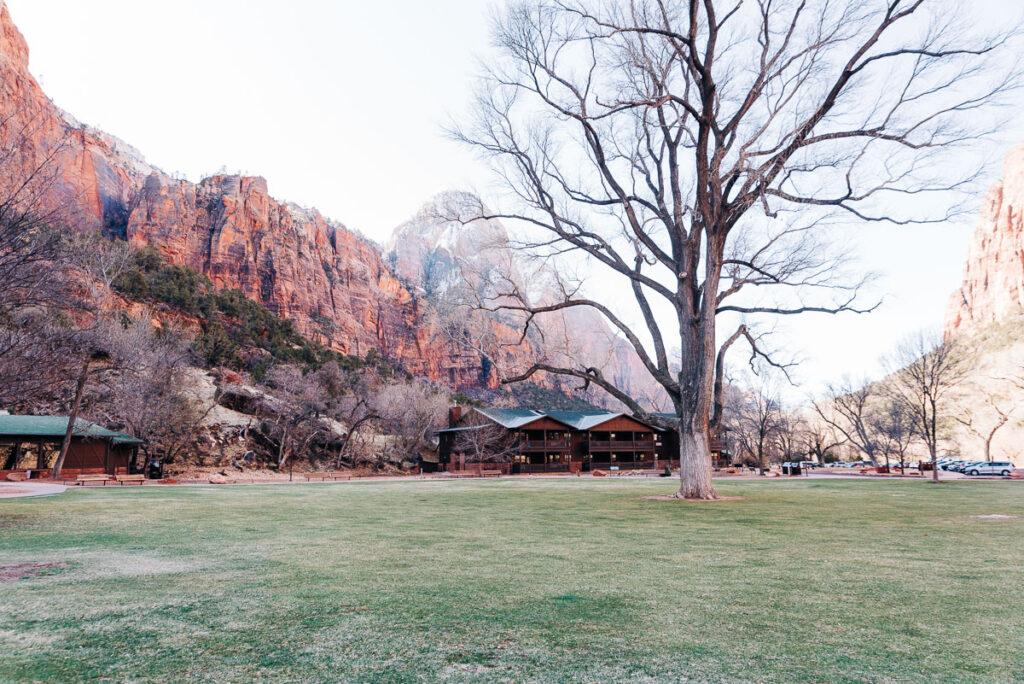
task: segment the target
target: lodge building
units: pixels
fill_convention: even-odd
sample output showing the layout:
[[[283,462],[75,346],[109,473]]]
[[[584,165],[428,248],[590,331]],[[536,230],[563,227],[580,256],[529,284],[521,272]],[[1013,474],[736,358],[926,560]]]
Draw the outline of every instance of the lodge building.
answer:
[[[68,417],[59,416],[0,415],[0,480],[5,479],[8,474],[18,472],[34,478],[48,477],[58,455],[68,425]],[[82,474],[114,474],[127,471],[142,441],[127,434],[106,429],[83,419],[77,420],[61,474],[71,477]]]
[[[672,464],[672,444],[679,445],[672,432],[621,413],[605,412],[548,411],[544,412],[528,409],[473,408],[466,411],[457,406],[449,412],[449,427],[438,432],[439,446],[437,469],[449,471],[465,470],[469,464],[466,443],[472,432],[488,428],[503,431],[509,454],[499,462],[488,462],[486,467],[500,470],[504,473],[584,472],[594,470],[620,470],[659,469]],[[678,461],[678,449],[676,445],[674,458]]]

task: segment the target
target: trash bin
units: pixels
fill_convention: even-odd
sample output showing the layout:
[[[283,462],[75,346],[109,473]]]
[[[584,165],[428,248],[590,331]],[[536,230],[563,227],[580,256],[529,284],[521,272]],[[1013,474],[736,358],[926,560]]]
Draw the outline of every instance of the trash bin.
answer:
[[[801,475],[802,470],[800,463],[791,464],[790,475],[797,476]]]

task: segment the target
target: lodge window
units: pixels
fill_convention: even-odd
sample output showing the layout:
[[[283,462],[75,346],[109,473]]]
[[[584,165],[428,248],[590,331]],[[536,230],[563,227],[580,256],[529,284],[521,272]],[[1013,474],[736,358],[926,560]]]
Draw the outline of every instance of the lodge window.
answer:
[[[42,447],[43,447],[40,457],[39,466],[42,469],[52,468],[55,464],[60,451],[61,444],[57,441],[52,443],[43,443]]]
[[[22,443],[18,452],[14,469],[21,470],[37,469],[39,461],[39,445],[34,443]]]
[[[5,444],[0,444],[0,470],[11,470],[15,469],[16,444],[10,443]]]

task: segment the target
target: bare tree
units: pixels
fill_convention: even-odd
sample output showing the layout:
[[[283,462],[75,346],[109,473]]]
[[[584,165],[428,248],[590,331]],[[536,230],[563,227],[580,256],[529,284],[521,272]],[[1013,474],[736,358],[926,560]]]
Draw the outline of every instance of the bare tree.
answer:
[[[448,397],[422,380],[414,380],[408,383],[393,383],[381,388],[379,401],[382,412],[382,429],[395,438],[391,458],[394,462],[409,461],[416,462],[419,458],[421,450],[434,447],[437,426],[441,424],[447,412],[448,406]]]
[[[509,432],[501,426],[487,422],[458,432],[452,446],[453,452],[465,454],[470,462],[505,462],[519,452],[520,446],[517,442],[509,437]]]
[[[821,420],[838,432],[869,459],[873,465],[878,465],[878,455],[881,449],[880,436],[872,419],[872,403],[878,399],[877,387],[867,383],[855,390],[849,381],[838,387],[829,386],[829,400],[814,403],[814,408]]]
[[[272,390],[274,401],[263,406],[268,414],[265,424],[267,435],[278,445],[274,463],[277,469],[282,470],[294,454],[300,453],[314,440],[324,435],[324,427],[318,419],[328,410],[325,399],[314,380],[304,375],[298,367],[286,365],[279,365],[272,368],[267,377],[267,386]]]
[[[805,453],[816,458],[819,463],[825,464],[832,451],[846,442],[845,438],[837,437],[835,429],[823,421],[812,419],[803,421],[799,439]]]
[[[770,457],[779,437],[782,414],[778,396],[768,384],[740,393],[738,403],[727,413],[729,432],[748,461],[755,461],[762,475],[768,469]]]
[[[115,353],[122,359],[117,370],[100,376],[92,389],[88,400],[90,417],[109,426],[117,426],[143,441],[141,449],[147,459],[158,458],[167,463],[172,462],[198,431],[214,404],[204,407],[184,391],[186,372],[193,362],[193,355],[183,332],[170,328],[155,328],[151,323],[151,316],[143,314],[119,326],[113,334],[117,336]]]
[[[984,446],[984,461],[992,462],[991,447],[997,432],[1009,423],[1016,407],[1009,399],[1000,393],[982,388],[974,388],[972,394],[983,396],[985,400],[985,406],[981,409],[966,408],[960,416],[954,418],[970,432],[981,440]]]
[[[802,451],[803,444],[801,439],[802,425],[798,417],[793,412],[785,410],[780,407],[775,432],[775,441],[778,457],[784,461],[802,460],[806,452]]]
[[[937,460],[939,444],[951,419],[950,392],[963,381],[970,369],[963,349],[953,340],[942,340],[938,336],[921,332],[909,337],[900,344],[888,361],[891,376],[887,385],[891,399],[901,405],[912,418],[913,432],[927,445],[933,470],[933,481],[938,482]]]
[[[680,497],[714,498],[708,437],[715,383],[716,325],[721,314],[752,317],[871,310],[860,299],[863,277],[843,278],[844,253],[830,248],[831,219],[898,224],[941,222],[956,210],[957,190],[974,174],[960,165],[947,176],[949,148],[975,143],[982,109],[1001,102],[1018,77],[996,63],[1007,43],[1006,36],[984,36],[962,25],[947,3],[918,0],[808,2],[761,0],[606,0],[534,0],[513,3],[497,24],[496,39],[504,57],[483,75],[475,122],[453,134],[491,158],[511,201],[508,209],[464,217],[516,220],[519,246],[540,258],[604,269],[608,294],[589,295],[580,283],[565,279],[559,301],[537,304],[522,290],[499,291],[489,308],[519,312],[524,331],[541,323],[543,315],[577,306],[597,310],[629,344],[672,401],[681,448]],[[586,386],[597,385],[643,417],[647,410],[586,358],[563,363],[540,359],[504,381],[521,381],[540,373],[575,376]],[[928,193],[928,203],[899,201]],[[628,315],[616,308],[635,304]]]
[[[33,309],[15,313],[0,325],[0,408],[22,412],[54,411],[70,402],[69,387],[65,380],[69,377],[77,378],[81,365],[69,357],[66,342],[68,327],[58,320],[54,311]]]
[[[344,371],[337,363],[331,362],[315,372],[312,377],[319,385],[327,401],[326,414],[343,424],[345,429],[335,461],[335,467],[340,468],[345,458],[361,431],[372,426],[380,420],[382,413],[379,402],[380,379],[374,374],[365,370],[355,371]]]
[[[70,275],[70,233],[64,229],[64,217],[60,205],[50,201],[59,177],[57,159],[65,147],[61,142],[46,151],[36,150],[33,139],[40,123],[22,111],[13,111],[0,118],[0,379],[0,407],[33,409],[43,403],[63,403],[67,389],[60,379],[78,375],[79,364],[67,358],[64,339],[68,326],[61,318],[62,313],[75,311],[80,303],[74,280]]]
[[[874,431],[879,437],[880,450],[884,455],[888,469],[890,456],[899,462],[901,471],[906,469],[906,455],[912,442],[915,438],[915,433],[913,429],[913,418],[902,403],[890,400],[886,400],[883,405],[874,411],[870,420]]]

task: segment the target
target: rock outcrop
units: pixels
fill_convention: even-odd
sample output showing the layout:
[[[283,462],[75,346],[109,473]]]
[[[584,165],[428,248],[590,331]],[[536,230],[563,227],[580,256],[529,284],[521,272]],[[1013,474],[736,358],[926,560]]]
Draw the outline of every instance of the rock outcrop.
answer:
[[[6,3],[0,2],[0,146],[4,163],[0,167],[0,180],[7,188],[35,174],[34,190],[45,191],[48,209],[60,211],[59,219],[82,229],[103,231],[109,235],[123,234],[129,206],[144,178],[154,171],[134,148],[105,133],[81,124],[55,106],[43,92],[28,70],[28,46],[12,21]]]
[[[4,145],[0,173],[0,187],[10,188],[40,168],[40,201],[62,221],[81,231],[98,231],[112,239],[124,239],[137,247],[153,247],[172,263],[185,264],[207,275],[217,287],[236,288],[277,314],[293,321],[302,334],[340,352],[362,356],[374,350],[416,374],[461,389],[496,387],[498,380],[495,362],[521,366],[528,357],[545,353],[535,338],[517,347],[518,328],[497,316],[487,320],[487,346],[483,354],[457,342],[431,305],[442,303],[446,288],[460,277],[455,265],[460,254],[472,253],[484,238],[508,241],[501,224],[478,226],[467,232],[417,219],[403,226],[387,262],[375,245],[315,211],[273,199],[263,178],[217,175],[195,183],[173,178],[145,162],[141,154],[124,142],[80,123],[54,105],[28,70],[28,47],[12,21],[5,3],[0,2],[0,140]],[[600,323],[587,318],[562,329],[590,339],[609,338],[597,352],[599,356],[621,358],[626,365],[609,370],[620,375],[636,371]],[[541,380],[553,389],[563,386],[552,378]],[[438,266],[435,258],[449,259]]]
[[[476,215],[482,207],[479,198],[463,193],[447,193],[433,199],[411,220],[396,228],[389,243],[386,258],[392,269],[415,289],[437,313],[454,302],[495,304],[502,293],[514,291],[530,305],[543,306],[561,301],[559,277],[549,265],[525,260],[515,250],[504,225],[499,220],[476,220],[466,223],[455,217]],[[615,333],[600,313],[588,307],[576,307],[539,315],[534,319],[517,355],[497,361],[503,376],[524,370],[523,359],[542,360],[557,366],[578,366],[581,361],[598,369],[618,387],[635,397],[656,398],[663,394],[626,340]],[[523,318],[494,312],[487,315],[486,323],[489,327],[502,326],[506,331],[505,351],[523,325]],[[466,317],[466,308],[461,308],[454,315]]]
[[[429,372],[423,363],[418,308],[410,293],[388,272],[374,247],[340,225],[326,220],[317,212],[271,199],[264,179],[217,175],[194,185],[154,172],[146,178],[132,203],[125,230],[127,240],[135,247],[155,246],[172,263],[182,263],[206,274],[217,287],[238,289],[282,317],[291,319],[302,333],[344,353],[362,355],[373,349],[403,362],[414,372]]]
[[[1005,161],[1003,178],[990,189],[982,206],[980,219],[969,248],[961,287],[951,295],[946,314],[944,332],[947,337],[960,333],[972,334],[992,323],[997,323],[1024,313],[1024,144],[1008,152]]]

